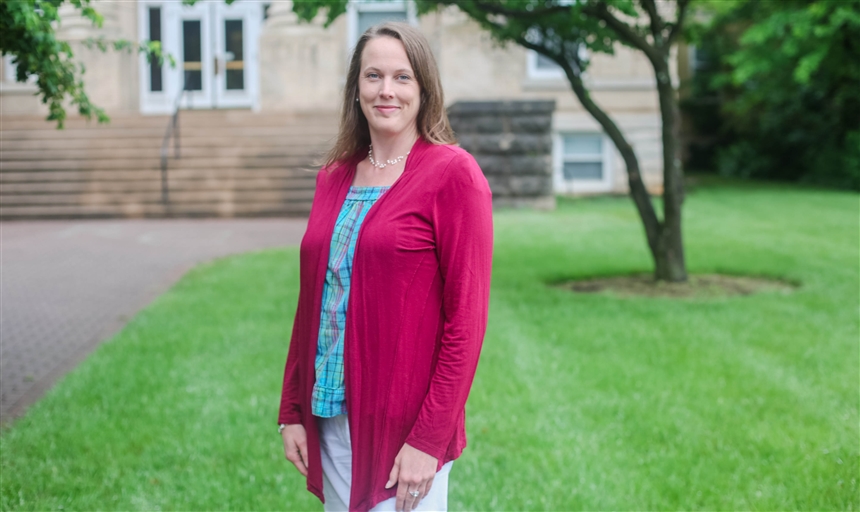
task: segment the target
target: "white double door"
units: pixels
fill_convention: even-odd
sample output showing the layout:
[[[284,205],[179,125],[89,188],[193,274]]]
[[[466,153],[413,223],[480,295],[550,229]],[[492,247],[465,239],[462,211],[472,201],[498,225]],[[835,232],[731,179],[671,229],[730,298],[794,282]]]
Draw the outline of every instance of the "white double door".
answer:
[[[154,35],[153,23],[159,23],[163,51],[173,57],[176,66],[165,65],[157,73],[165,75],[159,91],[150,86],[142,98],[142,110],[155,113],[172,108],[182,91],[180,107],[197,109],[218,108],[255,108],[258,101],[258,40],[263,18],[262,4],[258,2],[238,0],[229,5],[223,0],[199,0],[193,5],[184,5],[178,1],[145,1],[141,14],[150,25],[144,28]],[[153,73],[151,67],[143,66],[144,73]],[[152,80],[143,85],[151,84]]]

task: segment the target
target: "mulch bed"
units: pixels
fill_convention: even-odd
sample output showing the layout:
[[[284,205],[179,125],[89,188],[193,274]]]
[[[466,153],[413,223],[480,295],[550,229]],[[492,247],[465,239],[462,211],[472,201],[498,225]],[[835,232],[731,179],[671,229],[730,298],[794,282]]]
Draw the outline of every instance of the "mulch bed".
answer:
[[[681,283],[656,282],[652,274],[637,274],[633,275],[593,278],[562,282],[554,285],[578,293],[597,293],[606,292],[621,296],[665,297],[670,298],[702,298],[750,295],[762,291],[790,292],[796,289],[797,285],[778,279],[761,277],[714,274],[690,275],[687,282]]]

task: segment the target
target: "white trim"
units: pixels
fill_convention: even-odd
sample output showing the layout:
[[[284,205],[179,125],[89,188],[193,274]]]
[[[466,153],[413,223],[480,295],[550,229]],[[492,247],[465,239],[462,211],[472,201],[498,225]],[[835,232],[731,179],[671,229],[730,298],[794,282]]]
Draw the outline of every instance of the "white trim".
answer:
[[[542,68],[538,67],[539,54],[533,50],[527,50],[526,54],[527,60],[527,76],[529,79],[542,80],[565,80],[565,74],[559,65],[553,68]]]
[[[17,71],[17,66],[12,63],[13,55],[9,54],[2,57],[3,73],[3,81],[0,81],[0,93],[7,95],[31,95],[39,92],[37,84],[38,75],[32,74],[27,77],[26,81],[20,82],[16,81]]]
[[[258,96],[258,46],[259,30],[262,25],[262,11],[257,4],[241,4],[237,2],[229,6],[218,4],[213,17],[214,47],[213,61],[216,57],[219,62],[219,68],[226,72],[226,66],[229,56],[222,50],[225,46],[225,31],[224,22],[228,19],[241,19],[243,26],[243,42],[244,86],[242,90],[226,90],[226,83],[225,74],[219,74],[218,79],[212,79],[214,103],[215,108],[253,107],[259,103]]]
[[[181,107],[189,109],[207,109],[215,107],[214,80],[214,22],[210,6],[216,5],[201,2],[192,6],[183,6],[179,12],[177,24],[167,27],[168,31],[175,34],[177,43],[175,47],[179,88],[176,89],[177,94],[184,85],[183,74],[183,52],[183,26],[185,21],[199,21],[200,25],[201,59],[201,90],[186,91],[182,98]]]
[[[13,58],[12,54],[3,56],[3,82],[10,83],[16,82],[15,77],[17,73],[16,66],[11,63]]]
[[[527,80],[544,81],[557,81],[561,80],[567,83],[567,78],[561,67],[556,64],[554,68],[542,68],[538,67],[539,54],[533,50],[526,50],[527,67]],[[580,59],[586,62],[589,60],[590,52],[583,44],[578,49],[578,55]],[[583,75],[583,80],[588,80],[588,74],[586,71]]]
[[[358,33],[358,16],[359,12],[390,11],[401,10],[405,11],[408,23],[415,27],[418,23],[416,6],[412,0],[393,0],[368,2],[359,0],[349,0],[346,9],[347,31],[346,45],[347,59],[351,56],[353,50],[361,34]]]
[[[174,102],[180,86],[176,83],[176,70],[170,66],[166,58],[163,66],[162,77],[162,91],[154,92],[149,90],[150,79],[149,64],[145,56],[141,54],[139,58],[139,77],[140,113],[148,115],[160,115],[172,113]],[[138,6],[138,33],[141,44],[149,39],[149,25],[148,20],[149,8],[161,8],[161,41],[163,54],[170,53],[177,61],[177,67],[181,66],[175,51],[167,51],[175,44],[173,40],[174,35],[167,28],[176,22],[177,7],[175,3],[156,1],[139,1]]]
[[[563,130],[553,133],[553,186],[556,193],[568,194],[609,192],[612,190],[613,148],[611,141],[606,135],[596,131],[574,130]],[[584,157],[580,158],[565,159],[564,152],[564,136],[587,135],[592,136],[601,135],[601,152],[599,156],[593,155],[589,158]],[[563,167],[565,161],[575,161],[594,162],[596,158],[600,158],[602,166],[602,180],[564,180]]]

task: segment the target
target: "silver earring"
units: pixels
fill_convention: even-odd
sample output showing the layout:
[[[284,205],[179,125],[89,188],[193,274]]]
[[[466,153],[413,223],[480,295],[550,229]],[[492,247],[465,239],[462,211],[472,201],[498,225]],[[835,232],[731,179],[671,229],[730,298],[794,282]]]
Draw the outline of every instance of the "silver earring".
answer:
[[[358,96],[357,98],[356,96],[355,101],[358,102],[359,100]]]

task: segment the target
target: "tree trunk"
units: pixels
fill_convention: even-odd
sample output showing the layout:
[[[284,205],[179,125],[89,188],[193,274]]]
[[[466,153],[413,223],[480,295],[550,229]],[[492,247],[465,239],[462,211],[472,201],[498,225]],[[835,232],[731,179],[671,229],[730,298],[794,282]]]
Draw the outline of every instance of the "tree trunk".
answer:
[[[680,155],[679,134],[680,119],[677,99],[672,85],[668,67],[669,49],[665,47],[662,61],[654,64],[662,119],[663,164],[663,206],[664,212],[656,252],[652,249],[655,261],[655,279],[673,282],[682,282],[687,280],[687,275],[683,244],[682,225],[682,205],[684,198],[684,186]]]
[[[532,49],[553,59],[564,71],[573,91],[583,106],[601,126],[613,142],[624,160],[627,170],[630,193],[640,215],[654,263],[654,278],[659,281],[682,282],[687,280],[681,225],[681,208],[684,196],[679,143],[679,122],[680,116],[675,92],[672,86],[668,63],[670,44],[666,43],[656,47],[649,47],[643,50],[654,68],[661,111],[663,154],[663,221],[658,218],[642,178],[637,156],[616,123],[594,102],[584,84],[581,75],[575,71],[565,56],[519,37],[516,42],[525,48]]]
[[[636,205],[644,226],[649,248],[655,265],[654,276],[658,281],[682,282],[687,280],[681,225],[681,204],[683,200],[683,179],[680,168],[680,159],[677,154],[678,109],[667,68],[665,72],[668,87],[658,87],[663,121],[662,131],[664,166],[664,220],[660,222],[655,212],[649,195],[642,179],[638,160],[631,146],[615,123],[590,97],[580,78],[570,70],[565,70],[573,90],[583,106],[599,123],[618,149],[626,164],[631,197]]]
[[[640,168],[637,156],[619,128],[615,123],[591,98],[580,77],[575,74],[568,64],[560,63],[566,74],[573,91],[583,106],[602,127],[620,153],[626,165],[631,197],[636,206],[644,227],[647,241],[655,261],[655,268],[658,261],[657,254],[662,227],[641,176]]]

